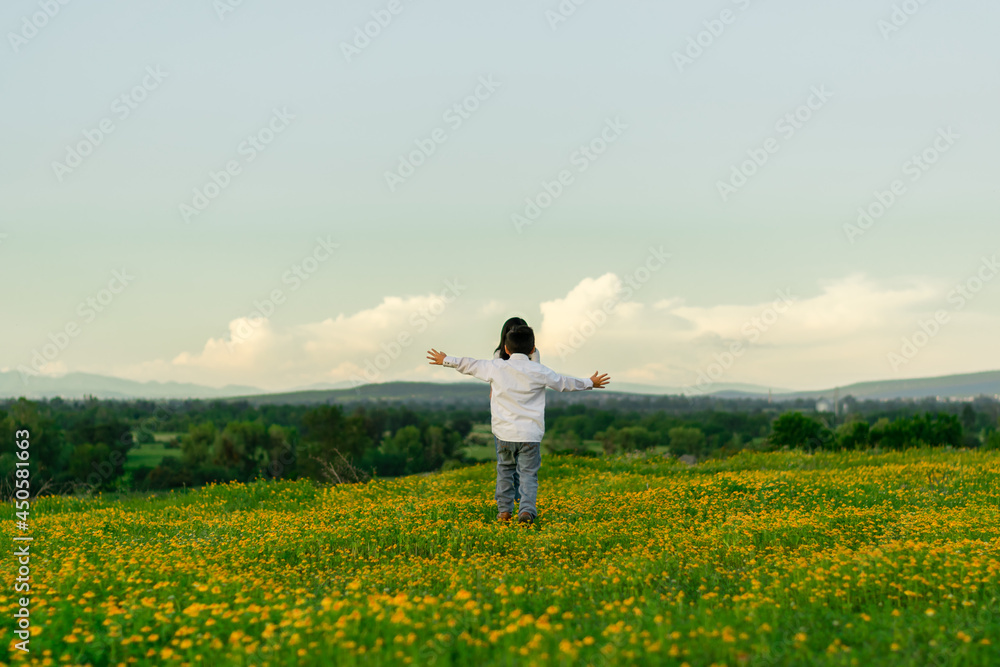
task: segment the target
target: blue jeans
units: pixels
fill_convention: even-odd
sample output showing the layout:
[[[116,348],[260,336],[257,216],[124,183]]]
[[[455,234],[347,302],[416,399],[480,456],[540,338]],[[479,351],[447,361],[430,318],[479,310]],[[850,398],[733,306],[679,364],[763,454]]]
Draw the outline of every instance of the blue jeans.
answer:
[[[514,503],[519,493],[519,513],[527,513],[534,519],[537,515],[536,505],[538,486],[538,473],[541,464],[540,443],[508,442],[496,439],[497,455],[497,477],[495,498],[499,512],[513,512]]]
[[[515,467],[513,475],[514,499],[515,502],[520,501],[521,496],[519,487],[520,481],[520,477],[516,465],[518,457],[517,453],[515,451],[514,456]],[[495,437],[495,442],[498,460],[499,462],[499,444],[501,441]]]

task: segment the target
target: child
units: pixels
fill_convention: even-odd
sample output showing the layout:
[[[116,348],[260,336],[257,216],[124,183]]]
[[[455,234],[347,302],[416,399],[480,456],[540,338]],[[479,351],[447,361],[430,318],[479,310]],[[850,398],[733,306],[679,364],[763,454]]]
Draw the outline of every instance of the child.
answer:
[[[538,363],[530,361],[529,355],[535,351],[533,330],[526,326],[516,326],[507,333],[504,348],[510,359],[481,360],[450,357],[434,349],[430,350],[427,357],[432,365],[443,365],[491,383],[492,429],[498,444],[496,498],[499,520],[510,520],[513,509],[513,471],[516,467],[520,475],[521,500],[518,518],[519,523],[531,524],[536,517],[537,476],[540,465],[540,446],[544,431],[545,388],[561,391],[576,391],[606,387],[610,377],[596,373],[587,380],[563,376]]]
[[[516,326],[528,326],[526,321],[519,317],[511,317],[503,324],[501,332],[500,342],[494,352],[493,356],[494,360],[498,358],[506,360],[509,359],[509,355],[504,349],[505,342],[507,333]],[[540,363],[540,356],[537,347],[529,356],[529,360]]]
[[[528,326],[526,321],[519,317],[512,317],[504,322],[501,331],[500,341],[493,355],[493,359],[509,359],[509,354],[504,350],[504,346],[507,333],[516,326]],[[513,475],[514,501],[520,502],[520,491],[519,474],[516,468],[517,456],[515,453],[514,458],[515,467]],[[529,356],[529,360],[540,363],[540,356],[537,347]],[[495,436],[495,447],[499,458],[499,441]]]

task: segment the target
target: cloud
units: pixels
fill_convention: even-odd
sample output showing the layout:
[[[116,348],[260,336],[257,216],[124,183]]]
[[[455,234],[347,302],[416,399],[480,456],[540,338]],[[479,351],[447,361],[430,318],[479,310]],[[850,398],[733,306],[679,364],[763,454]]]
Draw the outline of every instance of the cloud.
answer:
[[[723,364],[734,345],[742,346],[717,382],[748,382],[795,389],[812,388],[893,376],[884,360],[921,317],[942,306],[947,287],[912,278],[908,283],[887,285],[857,274],[821,283],[811,296],[782,288],[754,302],[691,306],[679,295],[652,294],[653,286],[636,289],[611,272],[583,279],[564,295],[539,303],[541,318],[535,336],[544,363],[562,373],[587,377],[596,369],[611,371],[613,379],[665,386],[690,386],[713,364]],[[497,301],[449,302],[440,294],[404,297],[390,296],[368,309],[281,328],[270,321],[239,318],[230,322],[227,336],[209,338],[199,350],[181,352],[169,360],[156,360],[114,371],[119,375],[136,379],[178,380],[213,385],[236,383],[280,390],[319,382],[411,380],[457,381],[462,376],[427,365],[423,352],[429,347],[455,352],[478,348],[468,341],[472,331],[493,330]],[[985,319],[962,313],[964,324],[951,324],[938,340],[954,336],[969,349],[988,349],[988,332],[997,328],[995,315]],[[939,343],[920,358],[931,366],[958,363],[962,354]]]
[[[502,302],[496,299],[492,299],[479,308],[478,313],[481,316],[492,318],[498,316],[506,311],[507,309],[506,305]]]
[[[707,307],[691,307],[680,304],[658,304],[662,309],[690,323],[692,337],[714,336],[727,341],[748,337],[747,331],[767,329],[769,344],[798,344],[835,340],[867,331],[881,331],[900,319],[901,314],[910,312],[913,306],[928,302],[940,293],[930,284],[922,283],[899,289],[884,288],[860,275],[854,275],[825,283],[820,294],[807,298],[801,298],[788,288],[776,290],[773,299],[753,304],[738,305],[730,304]],[[774,312],[780,316],[774,319]]]
[[[210,384],[231,383],[247,384],[269,388],[288,388],[316,382],[335,382],[349,380],[374,367],[378,372],[378,381],[413,372],[423,365],[423,349],[416,342],[452,307],[448,296],[431,294],[411,297],[387,297],[373,308],[277,330],[271,320],[240,317],[230,322],[228,336],[208,339],[199,352],[182,352],[169,361],[156,360],[118,370],[118,374],[136,379],[172,379]]]
[[[564,297],[540,303],[542,318],[535,344],[541,349],[554,350],[563,358],[581,347],[585,341],[612,320],[634,316],[643,307],[639,302],[623,302],[624,285],[615,273],[607,273],[597,278],[585,278]]]
[[[739,351],[725,367],[720,382],[751,382],[796,387],[804,382],[822,384],[824,377],[832,377],[846,370],[858,377],[871,378],[873,367],[879,366],[878,376],[886,376],[880,364],[895,329],[912,325],[917,313],[943,296],[940,287],[919,279],[902,286],[884,286],[859,274],[821,283],[818,293],[806,297],[783,287],[759,302],[689,306],[681,296],[660,297],[645,309],[639,302],[626,302],[598,326],[600,304],[616,295],[622,284],[613,273],[599,277],[584,279],[564,297],[541,304],[543,316],[539,347],[544,358],[562,365],[565,372],[588,373],[595,368],[614,369],[613,377],[625,381],[672,386],[689,386],[713,364],[729,362],[732,349]]]

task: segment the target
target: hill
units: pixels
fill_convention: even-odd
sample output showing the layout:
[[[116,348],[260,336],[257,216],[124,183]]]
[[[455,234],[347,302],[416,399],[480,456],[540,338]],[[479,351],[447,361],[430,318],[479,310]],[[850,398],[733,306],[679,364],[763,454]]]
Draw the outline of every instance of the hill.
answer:
[[[837,392],[842,397],[849,395],[859,399],[883,399],[936,397],[954,399],[970,398],[983,395],[990,396],[1000,396],[1000,371],[921,378],[866,382],[853,384],[835,389],[807,392],[791,392],[774,395],[778,399],[811,398],[825,398],[832,399]]]
[[[1000,625],[1000,522],[996,521],[997,452],[918,450],[879,455],[868,452],[750,454],[688,466],[659,456],[598,459],[547,456],[540,482],[537,523],[532,528],[498,521],[491,491],[496,475],[489,463],[436,474],[322,488],[306,480],[214,485],[196,491],[149,496],[45,497],[31,505],[33,544],[43,545],[41,567],[31,567],[31,586],[46,592],[47,605],[32,595],[30,620],[45,630],[30,647],[49,650],[64,664],[346,665],[681,665],[958,665],[995,666]],[[0,647],[0,662],[15,663],[10,632]],[[14,617],[17,598],[8,596],[7,611]]]
[[[90,395],[104,399],[214,399],[247,400],[256,405],[350,403],[362,401],[408,402],[430,404],[469,404],[481,402],[489,391],[488,386],[476,381],[442,382],[390,382],[353,387],[346,383],[313,385],[290,391],[268,393],[256,387],[231,385],[216,388],[190,383],[164,382],[140,382],[95,374],[73,373],[62,376],[34,376],[23,379],[18,372],[0,372],[0,398],[14,398],[22,396],[33,399],[60,397],[71,399]],[[857,383],[836,388],[810,391],[771,390],[772,400],[817,399],[852,396],[858,399],[915,399],[933,397],[948,399],[965,399],[983,395],[1000,397],[1000,371],[911,379],[889,380]],[[601,391],[602,396],[661,395],[713,396],[720,398],[761,398],[768,395],[769,389],[760,385],[736,383],[720,383],[706,386],[703,391],[690,387],[670,387],[622,382],[612,384],[614,391]],[[601,400],[574,394],[563,394],[554,400],[576,401]]]
[[[73,399],[88,396],[104,399],[165,399],[188,398],[198,399],[219,398],[240,394],[261,393],[260,389],[249,386],[229,385],[218,388],[189,383],[148,381],[141,382],[101,375],[84,373],[71,373],[60,376],[24,376],[16,371],[0,372],[0,398],[15,398],[44,399],[58,397]]]

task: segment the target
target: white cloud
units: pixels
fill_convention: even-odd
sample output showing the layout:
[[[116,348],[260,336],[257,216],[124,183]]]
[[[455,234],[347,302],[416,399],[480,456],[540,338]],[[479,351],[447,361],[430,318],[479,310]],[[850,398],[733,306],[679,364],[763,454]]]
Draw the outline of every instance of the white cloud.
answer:
[[[494,299],[489,301],[478,310],[478,314],[481,316],[490,318],[498,316],[507,310],[507,308],[503,302]]]
[[[182,352],[169,361],[157,360],[118,370],[118,374],[137,379],[171,379],[215,385],[230,383],[248,384],[270,389],[285,388],[318,382],[346,381],[377,364],[380,381],[411,373],[422,367],[423,353],[420,335],[429,331],[452,306],[440,294],[409,297],[387,297],[375,307],[348,315],[341,314],[319,322],[302,324],[278,331],[270,320],[239,318],[229,323],[229,333],[226,337],[210,338],[199,352]]]
[[[539,346],[545,359],[567,373],[588,374],[595,368],[614,369],[613,376],[622,381],[669,386],[690,386],[712,363],[718,363],[736,343],[742,352],[731,361],[719,382],[748,382],[794,388],[838,382],[846,375],[855,380],[887,376],[883,361],[896,329],[911,327],[916,315],[942,298],[941,288],[919,279],[903,286],[884,286],[857,274],[821,284],[819,293],[808,297],[783,289],[758,303],[688,306],[682,297],[661,298],[645,309],[638,303],[627,304],[572,348],[572,355],[546,354],[546,350],[566,351],[565,345],[581,327],[604,300],[614,295],[618,282],[612,273],[599,278],[582,280],[566,297],[542,304],[543,320]]]
[[[768,327],[768,343],[773,344],[814,344],[820,341],[838,340],[865,331],[879,331],[896,322],[915,305],[931,301],[939,291],[922,282],[906,288],[894,289],[882,288],[858,274],[824,284],[820,294],[807,298],[799,298],[792,290],[784,289],[776,290],[773,299],[754,304],[738,305],[719,305],[710,307],[660,306],[665,310],[689,322],[693,327],[692,336],[712,335],[731,340],[747,336],[740,332],[747,327],[760,329],[764,326]],[[769,319],[777,308],[785,310],[774,325],[754,323],[766,315]],[[789,308],[783,308],[786,299],[795,302]]]
[[[941,307],[946,290],[922,280],[886,286],[857,274],[826,282],[811,297],[792,292],[786,304],[777,291],[756,303],[690,306],[679,296],[649,298],[652,307],[644,307],[642,290],[626,290],[616,273],[584,278],[564,296],[539,303],[541,319],[535,331],[543,362],[566,375],[588,376],[596,369],[611,372],[614,380],[669,386],[687,386],[738,342],[743,350],[718,382],[747,382],[789,388],[815,388],[891,376],[884,358],[914,326],[917,318]],[[347,380],[365,374],[379,382],[398,379],[453,381],[461,379],[455,372],[427,366],[423,353],[429,346],[460,354],[485,347],[482,341],[469,342],[470,331],[490,330],[502,305],[496,301],[449,304],[436,294],[386,298],[370,309],[283,328],[268,321],[233,320],[226,337],[208,339],[201,349],[119,370],[115,374],[137,379],[180,380],[212,385],[239,383],[274,389]],[[953,337],[969,345],[989,345],[982,332],[996,330],[996,317],[981,318],[963,314],[968,325],[950,324],[940,341]],[[935,341],[939,348],[922,355],[929,367],[956,362],[959,353]],[[941,373],[965,371],[941,368]],[[920,368],[915,362],[905,370]]]
[[[585,278],[564,297],[540,303],[542,321],[535,339],[539,349],[558,351],[559,357],[564,357],[575,349],[581,347],[581,342],[595,335],[610,322],[616,319],[633,317],[643,307],[639,302],[621,302],[623,287],[622,281],[613,273],[607,273],[597,278]]]

